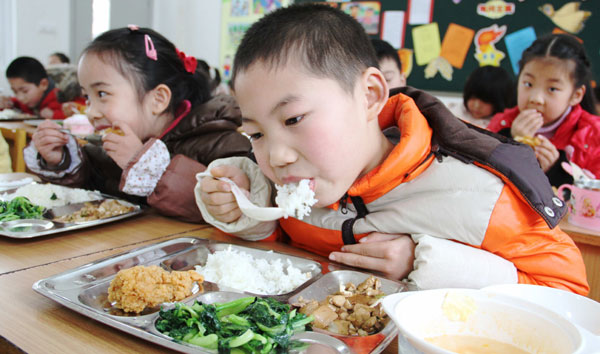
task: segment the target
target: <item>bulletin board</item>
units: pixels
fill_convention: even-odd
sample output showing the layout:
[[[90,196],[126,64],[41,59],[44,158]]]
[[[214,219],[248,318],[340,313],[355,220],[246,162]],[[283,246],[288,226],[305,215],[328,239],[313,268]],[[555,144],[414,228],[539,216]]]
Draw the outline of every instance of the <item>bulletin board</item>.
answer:
[[[518,69],[516,65],[522,52],[535,38],[554,31],[572,31],[575,36],[582,40],[592,64],[596,82],[600,83],[600,1],[594,0],[577,1],[559,0],[492,0],[382,0],[375,3],[371,1],[352,1],[366,8],[373,7],[379,10],[379,33],[368,32],[372,38],[388,37],[397,40],[394,36],[400,33],[398,28],[389,29],[383,24],[388,20],[404,16],[402,46],[404,55],[400,58],[413,62],[406,82],[411,86],[426,90],[462,92],[464,83],[471,72],[481,64],[476,57],[485,62],[497,60],[504,56],[497,64],[507,70],[516,79]],[[421,22],[431,21],[431,23],[412,24],[408,21],[411,5],[415,14],[413,19],[419,22],[417,9],[421,11]],[[337,6],[349,8],[349,1],[340,1]],[[419,38],[416,42],[417,46],[426,47],[426,50],[416,51],[414,38]],[[296,3],[315,2],[312,0],[295,0]],[[436,60],[440,52],[444,53],[443,59]],[[450,34],[448,41],[444,43],[446,34]],[[430,4],[429,13],[425,8]],[[439,39],[436,38],[436,25]],[[481,46],[475,45],[476,40]]]

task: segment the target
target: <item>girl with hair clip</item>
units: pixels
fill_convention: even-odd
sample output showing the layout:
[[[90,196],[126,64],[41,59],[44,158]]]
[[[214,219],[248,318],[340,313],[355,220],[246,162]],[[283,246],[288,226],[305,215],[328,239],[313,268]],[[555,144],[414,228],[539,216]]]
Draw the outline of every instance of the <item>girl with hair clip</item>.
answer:
[[[194,199],[195,175],[215,159],[234,156],[246,156],[251,148],[247,138],[237,132],[241,119],[239,108],[230,96],[211,96],[209,79],[197,67],[196,59],[181,52],[166,38],[150,29],[130,26],[105,32],[90,43],[79,60],[78,77],[88,103],[88,117],[97,131],[104,132],[101,147],[88,143],[81,147],[73,136],[62,131],[60,125],[50,121],[43,122],[33,135],[32,142],[25,150],[25,158],[28,168],[42,177],[45,181],[96,190],[138,203],[146,202],[163,214],[194,222],[203,221]]]
[[[573,178],[562,169],[561,162],[571,161],[600,178],[600,119],[597,115],[591,84],[592,73],[589,60],[581,43],[571,35],[553,34],[539,38],[527,49],[523,52],[518,80],[517,106],[494,116],[488,126],[490,130],[531,145],[535,151],[538,162],[553,186],[557,187],[564,183],[572,183]]]

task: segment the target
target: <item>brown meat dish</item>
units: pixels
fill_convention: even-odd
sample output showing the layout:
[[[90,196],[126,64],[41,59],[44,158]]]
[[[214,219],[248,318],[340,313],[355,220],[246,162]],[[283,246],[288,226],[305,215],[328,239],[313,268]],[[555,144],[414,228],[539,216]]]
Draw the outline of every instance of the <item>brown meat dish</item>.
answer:
[[[327,296],[323,301],[299,299],[299,303],[294,305],[300,308],[300,312],[314,317],[313,326],[317,328],[324,329],[337,334],[366,336],[380,331],[389,322],[389,317],[384,313],[378,300],[385,295],[380,289],[381,281],[373,276],[370,277],[357,286],[349,282],[344,286],[340,285],[340,291]]]
[[[128,312],[141,312],[147,307],[153,307],[165,302],[172,302],[179,301],[191,295],[193,283],[198,282],[201,293],[203,278],[200,274],[193,270],[182,272],[178,271],[168,272],[158,266],[136,266],[131,268],[120,270],[111,282],[108,291],[108,301],[115,302],[114,306]]]

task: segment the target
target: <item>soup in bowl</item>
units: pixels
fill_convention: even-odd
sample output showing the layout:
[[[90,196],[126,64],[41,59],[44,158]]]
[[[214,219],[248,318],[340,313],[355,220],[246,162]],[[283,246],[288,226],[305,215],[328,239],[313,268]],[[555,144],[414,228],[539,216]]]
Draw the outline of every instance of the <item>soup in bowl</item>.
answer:
[[[589,332],[573,324],[563,317],[545,308],[524,300],[500,294],[493,294],[481,290],[465,289],[437,289],[389,295],[383,301],[383,308],[396,324],[400,331],[399,348],[403,353],[418,352],[435,354],[462,353],[513,353],[520,354],[538,353],[559,354],[592,352],[592,348],[600,348],[600,340]]]

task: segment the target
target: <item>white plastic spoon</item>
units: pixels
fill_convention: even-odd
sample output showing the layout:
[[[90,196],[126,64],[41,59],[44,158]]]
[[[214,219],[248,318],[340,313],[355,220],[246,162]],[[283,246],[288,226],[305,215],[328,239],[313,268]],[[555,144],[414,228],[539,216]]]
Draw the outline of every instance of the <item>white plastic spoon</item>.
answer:
[[[231,185],[232,192],[242,213],[248,217],[260,221],[270,221],[279,219],[285,216],[284,209],[277,207],[260,207],[252,203],[248,198],[243,190],[237,186],[235,182],[225,177],[215,177],[210,174],[210,172],[205,171],[195,175],[198,177],[212,177],[228,183]]]

